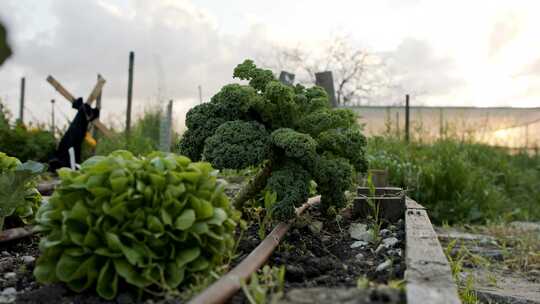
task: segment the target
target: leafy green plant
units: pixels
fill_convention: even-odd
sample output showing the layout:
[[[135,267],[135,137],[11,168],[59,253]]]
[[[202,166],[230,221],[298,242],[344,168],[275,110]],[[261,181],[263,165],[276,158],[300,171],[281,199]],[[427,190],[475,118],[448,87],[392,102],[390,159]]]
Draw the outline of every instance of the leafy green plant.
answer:
[[[380,215],[380,208],[379,204],[375,201],[374,197],[376,196],[376,188],[373,182],[371,173],[368,173],[367,179],[367,183],[369,190],[370,197],[367,200],[368,205],[371,209],[373,221],[372,230],[373,240],[378,241],[380,238],[380,232],[382,225],[382,219]]]
[[[47,130],[43,125],[24,125],[19,121],[12,123],[11,115],[5,106],[0,102],[0,151],[17,158],[22,161],[33,160],[35,161],[46,162],[56,148],[56,141],[53,134]]]
[[[373,137],[368,141],[367,157],[370,168],[387,169],[389,173],[389,181],[391,185],[407,189],[407,194],[430,209],[430,217],[436,223],[446,222],[450,224],[464,222],[483,223],[490,220],[505,220],[522,219],[529,220],[540,219],[540,188],[533,186],[540,183],[540,157],[523,153],[512,155],[502,150],[487,146],[450,139],[443,140],[428,144],[420,144],[415,142],[407,143],[388,137]]]
[[[37,261],[34,274],[38,281],[44,283],[63,281],[73,290],[78,292],[94,287],[102,298],[111,299],[115,297],[121,284],[128,284],[138,289],[153,293],[172,291],[182,284],[190,282],[195,275],[208,273],[215,266],[221,264],[234,245],[233,232],[240,214],[232,209],[221,185],[216,184],[216,172],[209,163],[201,162],[195,163],[183,156],[154,152],[145,157],[136,157],[126,151],[117,151],[108,156],[95,156],[82,163],[80,172],[62,168],[58,171],[61,181],[48,203],[41,207],[36,215],[37,229],[43,233],[40,245],[41,255]]]
[[[277,267],[271,267],[266,265],[260,270],[252,274],[249,283],[242,282],[241,286],[244,293],[250,304],[260,304],[277,303],[283,295],[285,276],[285,266]]]
[[[277,81],[271,71],[258,68],[250,59],[235,67],[234,77],[248,81],[248,85],[232,84],[224,86],[209,102],[194,107],[187,113],[186,120],[187,130],[184,134],[180,146],[180,152],[195,160],[203,159],[211,162],[218,169],[241,169],[252,166],[260,166],[261,170],[255,177],[235,198],[234,205],[240,207],[247,201],[269,189],[277,195],[276,201],[269,212],[274,219],[285,220],[293,218],[295,208],[305,202],[309,195],[312,181],[316,182],[318,191],[322,196],[321,200],[322,210],[327,212],[342,207],[345,203],[344,192],[352,185],[354,171],[363,172],[367,166],[364,156],[366,141],[360,130],[353,112],[343,109],[331,109],[326,92],[320,87],[306,88],[300,85],[288,86]]]
[[[2,231],[6,217],[15,216],[20,218],[24,221],[29,219],[33,216],[41,201],[41,196],[35,187],[35,178],[45,170],[45,165],[36,162],[30,161],[23,164],[16,158],[7,156],[5,153],[0,152],[0,231]]]
[[[6,59],[10,57],[12,53],[11,49],[7,41],[7,32],[5,28],[1,22],[0,23],[0,65],[2,65]]]

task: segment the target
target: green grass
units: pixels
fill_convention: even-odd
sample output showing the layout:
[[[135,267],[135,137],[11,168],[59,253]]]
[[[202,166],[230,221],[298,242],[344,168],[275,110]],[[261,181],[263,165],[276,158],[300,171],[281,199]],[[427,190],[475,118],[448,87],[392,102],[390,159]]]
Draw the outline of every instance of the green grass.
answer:
[[[389,169],[389,181],[392,186],[399,186],[408,190],[408,195],[430,209],[430,217],[437,223],[484,223],[490,221],[521,219],[528,220],[536,220],[540,218],[540,180],[540,158],[522,153],[511,155],[503,150],[483,145],[448,139],[429,144],[412,143],[408,144],[390,137],[372,137],[368,143],[368,161],[372,169]]]
[[[145,110],[143,114],[133,125],[129,136],[126,136],[126,132],[114,132],[113,137],[109,138],[99,137],[95,153],[97,155],[107,155],[116,150],[122,149],[127,150],[136,155],[144,155],[159,149],[160,127],[161,112],[158,107],[154,107]],[[172,142],[171,149],[173,152],[177,149],[178,135],[174,133],[174,139]]]

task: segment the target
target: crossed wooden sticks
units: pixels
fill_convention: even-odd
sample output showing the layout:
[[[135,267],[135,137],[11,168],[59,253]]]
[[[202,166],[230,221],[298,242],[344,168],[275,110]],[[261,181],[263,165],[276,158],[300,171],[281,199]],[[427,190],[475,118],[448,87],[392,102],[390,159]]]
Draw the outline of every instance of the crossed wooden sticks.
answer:
[[[72,103],[77,99],[68,91],[55,79],[49,75],[46,80],[68,101]],[[96,84],[90,94],[86,100],[86,104],[91,105],[96,99],[105,84],[105,79],[98,75],[98,80]],[[91,122],[104,136],[108,138],[112,137],[112,132],[102,123],[97,119],[96,119]]]

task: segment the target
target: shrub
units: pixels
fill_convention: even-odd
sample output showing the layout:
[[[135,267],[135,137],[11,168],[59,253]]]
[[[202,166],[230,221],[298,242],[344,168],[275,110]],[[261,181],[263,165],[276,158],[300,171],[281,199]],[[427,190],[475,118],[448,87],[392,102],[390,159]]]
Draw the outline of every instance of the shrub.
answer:
[[[41,196],[35,187],[35,177],[44,171],[45,167],[42,164],[30,161],[23,164],[16,158],[7,156],[5,153],[0,152],[0,230],[1,232],[6,218],[12,216],[27,221],[32,218],[41,201]]]
[[[363,172],[368,166],[364,158],[366,141],[356,122],[354,113],[348,110],[330,108],[327,93],[320,87],[306,88],[300,85],[290,86],[278,82],[270,71],[258,68],[250,59],[235,67],[234,77],[248,81],[249,85],[232,84],[224,86],[209,102],[192,108],[186,115],[186,123],[188,130],[184,133],[180,146],[180,152],[195,160],[203,159],[211,162],[218,169],[242,169],[251,166],[262,166],[263,168],[250,184],[235,198],[234,204],[239,207],[247,200],[267,190],[274,192],[277,196],[277,201],[270,210],[275,218],[285,220],[294,216],[294,208],[306,201],[312,179],[318,184],[317,190],[322,196],[323,210],[343,206],[345,200],[343,192],[352,185],[353,171]]]
[[[222,186],[216,184],[215,172],[209,163],[193,163],[187,157],[155,152],[145,157],[135,157],[127,151],[117,151],[108,156],[96,156],[84,162],[80,171],[59,170],[61,182],[48,203],[40,208],[36,217],[38,231],[43,231],[43,236],[40,245],[41,255],[37,261],[34,274],[39,282],[46,283],[61,281],[66,283],[72,290],[79,292],[94,286],[100,296],[107,299],[114,298],[121,284],[127,284],[139,289],[151,291],[165,291],[174,289],[192,279],[195,275],[207,273],[226,256],[233,245],[233,232],[239,215],[231,208]]]
[[[540,200],[540,190],[535,187],[540,181],[540,159],[523,154],[511,155],[499,149],[478,144],[466,143],[451,139],[438,141],[432,144],[406,143],[389,138],[376,137],[369,140],[367,157],[371,168],[381,169],[386,168],[389,172],[390,185],[408,188],[408,195],[430,209],[430,215],[436,223],[449,222],[449,223],[470,222],[483,223],[487,221],[507,218],[514,219],[540,219],[538,204]]]
[[[0,150],[23,161],[32,160],[46,162],[56,148],[56,141],[53,134],[40,125],[34,126],[30,125],[26,126],[17,121],[14,125],[10,121],[10,114],[0,101]]]

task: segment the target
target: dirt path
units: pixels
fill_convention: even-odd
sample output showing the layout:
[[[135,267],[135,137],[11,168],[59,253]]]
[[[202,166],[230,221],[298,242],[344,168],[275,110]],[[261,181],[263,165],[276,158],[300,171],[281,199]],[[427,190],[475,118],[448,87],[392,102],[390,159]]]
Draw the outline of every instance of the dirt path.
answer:
[[[462,228],[437,228],[437,232],[444,248],[447,248],[454,261],[454,265],[457,269],[461,268],[458,278],[462,291],[472,289],[477,300],[484,303],[540,304],[540,226],[529,223],[513,223],[509,225],[491,226],[481,226]]]

